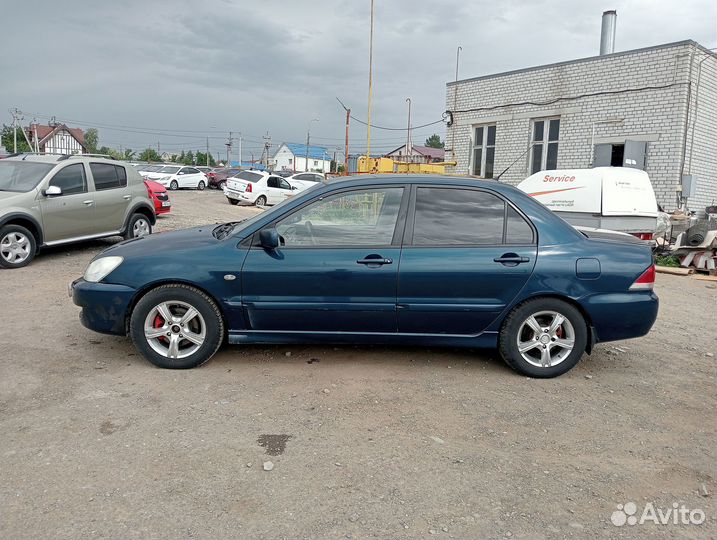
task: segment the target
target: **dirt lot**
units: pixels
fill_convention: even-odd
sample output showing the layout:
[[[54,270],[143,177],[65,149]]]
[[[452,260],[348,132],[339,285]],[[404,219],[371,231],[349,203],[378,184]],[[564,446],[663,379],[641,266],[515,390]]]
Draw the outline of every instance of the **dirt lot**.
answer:
[[[0,538],[180,538],[284,537],[587,538],[606,537],[706,538],[715,536],[715,374],[715,285],[684,277],[657,275],[662,310],[652,333],[643,339],[602,345],[569,374],[555,380],[533,380],[515,374],[498,359],[496,352],[415,348],[227,346],[203,368],[181,372],[156,369],[137,355],[128,339],[99,335],[82,328],[66,284],[81,274],[89,260],[112,240],[45,252],[27,268],[0,272],[2,289],[0,387]],[[174,214],[161,220],[158,229],[164,230],[254,214],[257,209],[231,207],[218,192],[173,193]],[[609,518],[618,505],[630,501],[671,510],[673,502],[706,512],[704,525],[613,525]],[[275,464],[272,471],[262,470],[267,459]]]

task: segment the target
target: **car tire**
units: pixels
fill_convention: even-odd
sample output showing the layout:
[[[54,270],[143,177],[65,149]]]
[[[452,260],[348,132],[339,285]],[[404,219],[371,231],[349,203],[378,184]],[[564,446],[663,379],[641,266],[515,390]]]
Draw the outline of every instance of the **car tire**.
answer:
[[[227,197],[227,199],[231,205],[237,205],[239,201],[231,198]]]
[[[262,207],[266,205],[267,201],[266,197],[262,195],[261,195],[255,200],[254,205],[258,207]]]
[[[148,235],[152,233],[152,226],[150,221],[145,214],[138,213],[134,213],[130,219],[123,237],[126,240],[137,238]]]
[[[200,180],[198,184],[197,189],[200,190],[200,191],[205,189],[206,185],[204,181],[202,180]]]
[[[0,228],[0,267],[11,269],[20,268],[29,264],[35,257],[37,246],[34,235],[27,229],[19,225],[9,224]]]
[[[178,183],[176,180],[172,180],[170,183],[169,188],[171,190],[177,190],[179,187]]]
[[[519,373],[536,378],[549,378],[559,376],[573,368],[581,359],[586,348],[588,336],[587,325],[583,316],[577,308],[567,302],[553,298],[538,298],[524,302],[514,308],[504,320],[499,335],[499,350],[502,357],[507,364]]]
[[[141,298],[132,311],[130,319],[130,336],[135,346],[145,358],[157,367],[169,369],[187,369],[199,366],[209,360],[220,347],[224,339],[224,323],[222,315],[216,303],[203,292],[191,286],[180,284],[169,284],[160,286],[150,291]],[[195,314],[185,321],[181,321],[191,309]],[[165,316],[172,317],[171,321],[166,321]]]
[[[218,189],[223,191],[224,187],[226,186],[226,182],[225,181],[221,181],[218,185]]]

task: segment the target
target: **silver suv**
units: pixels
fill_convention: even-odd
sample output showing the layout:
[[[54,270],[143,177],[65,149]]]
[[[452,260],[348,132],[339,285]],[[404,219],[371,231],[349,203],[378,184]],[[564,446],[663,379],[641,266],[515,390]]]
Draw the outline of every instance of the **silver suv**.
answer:
[[[120,235],[127,239],[150,234],[156,219],[154,207],[142,178],[130,164],[95,155],[21,154],[0,160],[0,267],[17,268],[27,265],[42,247]]]

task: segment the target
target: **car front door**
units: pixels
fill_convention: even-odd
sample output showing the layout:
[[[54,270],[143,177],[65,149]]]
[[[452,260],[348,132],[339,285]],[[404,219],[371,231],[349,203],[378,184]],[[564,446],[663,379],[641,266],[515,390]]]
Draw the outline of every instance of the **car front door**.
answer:
[[[413,193],[398,276],[398,327],[400,333],[419,333],[475,335],[483,331],[517,295],[531,275],[537,256],[536,234],[531,224],[512,204],[490,191],[470,188],[416,186]]]
[[[95,233],[119,232],[123,226],[127,208],[132,197],[130,190],[127,186],[127,173],[124,166],[106,163],[91,162],[89,165],[95,191],[94,195],[95,203]]]
[[[273,250],[267,250],[254,241],[242,269],[242,303],[248,330],[268,331],[395,333],[397,329],[396,310],[396,281],[402,231],[407,200],[405,186],[391,186],[346,191],[318,198],[272,224],[280,235],[281,245]]]
[[[266,179],[267,191],[267,202],[269,205],[273,205],[277,204],[282,201],[285,197],[282,196],[282,191],[279,186],[281,178],[277,176],[271,176]]]
[[[44,189],[54,186],[62,190],[60,195],[39,195],[43,224],[44,242],[49,243],[90,235],[94,232],[95,220],[94,193],[90,192],[85,166],[81,163],[74,163],[61,169],[49,180]]]

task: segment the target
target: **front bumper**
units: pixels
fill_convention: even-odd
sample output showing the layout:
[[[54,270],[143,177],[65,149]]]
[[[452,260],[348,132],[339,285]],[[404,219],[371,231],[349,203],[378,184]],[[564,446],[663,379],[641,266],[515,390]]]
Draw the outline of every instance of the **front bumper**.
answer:
[[[91,330],[102,333],[117,335],[126,335],[127,331],[126,324],[128,308],[137,290],[126,286],[113,284],[99,283],[90,283],[81,278],[69,284],[68,291],[73,300],[74,304],[82,308],[80,319],[82,325]]]

